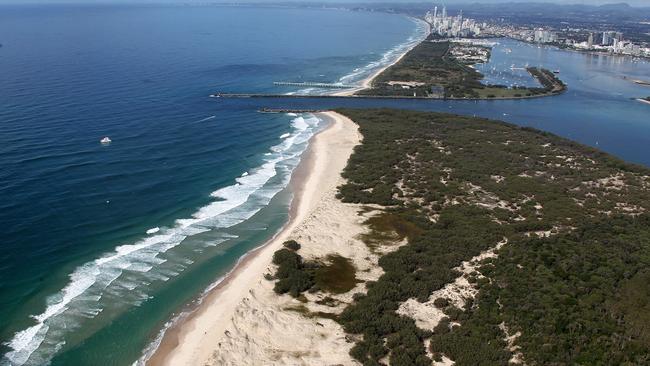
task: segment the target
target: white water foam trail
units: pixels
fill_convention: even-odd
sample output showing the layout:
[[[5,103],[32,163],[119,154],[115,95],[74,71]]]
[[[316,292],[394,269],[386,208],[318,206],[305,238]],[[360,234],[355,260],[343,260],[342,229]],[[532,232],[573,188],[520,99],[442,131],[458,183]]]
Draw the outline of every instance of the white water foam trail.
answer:
[[[422,20],[415,18],[408,18],[417,24],[417,27],[413,34],[403,43],[398,45],[384,53],[379,60],[372,62],[365,66],[354,70],[350,73],[340,78],[337,83],[344,85],[350,85],[358,82],[364,79],[379,69],[393,63],[406,51],[423,41],[429,35],[429,25]]]
[[[132,364],[132,366],[145,366],[147,362],[155,353],[162,342],[167,331],[190,315],[191,315],[191,311],[183,311],[165,323],[152,342],[144,349],[141,357]],[[238,259],[238,260],[231,270],[214,282],[203,291],[196,301],[195,306],[202,304],[206,297],[212,290],[218,286],[232,274],[240,264],[250,253],[246,253]]]
[[[417,18],[409,17],[410,20],[417,24],[416,30],[405,42],[394,47],[383,54],[380,59],[372,62],[360,68],[355,68],[352,72],[341,77],[335,84],[342,85],[355,85],[369,76],[377,70],[390,64],[395,62],[405,51],[413,47],[424,40],[429,34],[429,25],[424,21]],[[306,95],[320,95],[331,94],[337,92],[330,89],[312,88],[307,88],[285,94],[289,95],[297,94]]]
[[[214,116],[210,116],[197,121],[197,123],[206,121],[216,118],[216,115],[212,115]]]
[[[64,345],[66,336],[105,310],[102,306],[111,306],[123,309],[138,305],[149,297],[145,289],[154,281],[165,281],[177,275],[193,262],[190,258],[160,258],[163,254],[182,243],[186,238],[214,229],[227,228],[247,220],[269,203],[271,199],[287,185],[292,171],[298,163],[308,141],[318,128],[319,119],[310,114],[292,119],[292,132],[266,154],[262,165],[236,178],[236,183],[218,190],[211,194],[216,200],[198,210],[190,218],[177,220],[172,228],[163,228],[136,243],[118,246],[115,250],[77,268],[69,276],[69,282],[62,290],[48,298],[45,311],[31,317],[36,321],[34,325],[16,333],[6,345],[11,349],[0,361],[1,365],[36,365],[47,364]],[[216,245],[233,237],[224,233],[223,238],[204,244],[204,248],[194,248],[199,252],[206,247]],[[279,183],[268,183],[279,173],[281,178]],[[105,304],[99,303],[104,298]]]

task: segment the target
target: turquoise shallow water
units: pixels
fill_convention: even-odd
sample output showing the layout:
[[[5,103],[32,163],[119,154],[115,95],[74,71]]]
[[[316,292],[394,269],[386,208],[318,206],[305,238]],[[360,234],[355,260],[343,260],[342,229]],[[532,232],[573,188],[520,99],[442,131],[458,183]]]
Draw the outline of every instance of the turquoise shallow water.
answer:
[[[285,187],[309,140],[322,124],[312,115],[293,116],[256,113],[255,109],[219,105],[207,96],[218,90],[274,90],[273,80],[356,81],[392,57],[423,31],[413,20],[401,16],[330,10],[160,6],[0,6],[0,173],[0,218],[4,233],[0,253],[0,314],[1,364],[129,364],[137,359],[175,312],[230,270],[240,257],[273,235],[286,220],[291,194]],[[98,143],[106,135],[113,140],[108,146]]]

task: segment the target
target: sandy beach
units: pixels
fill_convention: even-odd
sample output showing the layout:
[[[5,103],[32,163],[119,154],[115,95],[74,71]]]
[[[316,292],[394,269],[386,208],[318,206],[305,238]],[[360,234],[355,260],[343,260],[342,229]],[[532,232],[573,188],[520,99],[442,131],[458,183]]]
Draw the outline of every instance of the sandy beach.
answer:
[[[330,120],[330,126],[313,137],[305,157],[292,177],[294,195],[290,221],[276,237],[242,261],[229,277],[213,290],[193,313],[167,332],[158,349],[147,364],[152,365],[167,365],[322,364],[355,364],[348,353],[353,344],[347,340],[342,328],[333,320],[306,317],[295,311],[287,310],[302,304],[288,295],[279,296],[273,292],[273,282],[264,278],[264,274],[275,272],[271,256],[287,239],[295,239],[303,245],[299,253],[306,258],[322,258],[328,254],[335,253],[351,258],[357,267],[362,266],[367,279],[379,277],[376,264],[366,261],[371,255],[365,245],[355,238],[365,230],[362,224],[365,219],[356,205],[344,204],[335,198],[337,186],[343,182],[340,175],[354,148],[362,140],[355,123],[343,116],[329,111],[320,115]],[[351,294],[341,294],[341,300],[351,300]],[[315,300],[319,295],[308,294]]]
[[[370,88],[374,79],[378,77],[384,71],[397,63],[409,52],[416,46],[424,40],[424,38],[415,42],[409,47],[402,52],[399,57],[392,62],[378,69],[360,82],[358,87],[344,90],[336,92],[331,95],[342,96],[351,96],[359,91]]]
[[[417,42],[407,49],[393,62],[385,66],[380,68],[364,79],[360,82],[358,87],[347,89],[333,93],[332,95],[339,96],[351,96],[360,91],[366,89],[370,88],[374,79],[387,69],[394,65],[402,59],[406,53],[408,53],[412,48],[416,46],[419,42]]]
[[[378,252],[373,253],[357,238],[366,231],[363,222],[375,212],[366,210],[361,214],[359,205],[345,204],[335,198],[337,187],[344,182],[340,175],[353,149],[362,140],[355,123],[347,118],[334,112],[324,112],[319,115],[331,121],[329,127],[314,137],[299,166],[293,174],[291,184],[294,194],[289,221],[273,240],[246,256],[228,276],[205,297],[200,305],[166,332],[157,350],[147,362],[148,365],[307,365],[358,364],[348,353],[354,342],[347,338],[339,324],[329,319],[306,317],[294,309],[307,309],[311,311],[340,312],[352,299],[352,293],[366,291],[364,282],[377,279],[382,273],[377,263]],[[339,304],[333,308],[315,304],[324,294],[307,294],[310,303],[304,304],[287,295],[279,296],[273,292],[273,282],[264,279],[264,274],[273,274],[272,255],[289,239],[297,240],[302,246],[300,253],[305,259],[321,260],[331,253],[351,259],[355,266],[360,284],[348,293],[333,296]],[[376,70],[361,82],[359,87],[334,93],[339,96],[350,96],[358,91],[371,87],[373,80],[385,70],[401,60],[403,56],[421,41],[416,41],[392,62]]]

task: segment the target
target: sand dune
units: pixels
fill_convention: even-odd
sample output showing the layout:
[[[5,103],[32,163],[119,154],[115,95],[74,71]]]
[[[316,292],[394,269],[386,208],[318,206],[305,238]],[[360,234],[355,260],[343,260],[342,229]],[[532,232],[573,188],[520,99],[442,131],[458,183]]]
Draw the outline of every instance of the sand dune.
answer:
[[[360,206],[342,203],[335,198],[336,189],[343,181],[340,175],[353,149],[362,140],[355,124],[345,117],[335,113],[328,112],[322,114],[332,122],[327,129],[315,136],[305,158],[292,178],[295,194],[290,222],[274,239],[243,262],[222,286],[209,295],[195,312],[166,337],[149,364],[178,365],[309,365],[357,364],[348,353],[354,342],[347,338],[339,324],[329,319],[307,316],[295,310],[338,312],[351,300],[352,292],[365,291],[363,282],[348,293],[335,296],[340,306],[331,307],[315,304],[325,294],[306,294],[310,301],[304,304],[288,295],[279,296],[273,292],[273,282],[264,278],[264,273],[273,273],[272,256],[287,239],[294,239],[301,243],[300,255],[308,259],[322,258],[330,254],[338,254],[352,259],[362,280],[375,279],[380,275],[375,256],[357,237],[366,230],[362,224],[371,213],[360,215]]]

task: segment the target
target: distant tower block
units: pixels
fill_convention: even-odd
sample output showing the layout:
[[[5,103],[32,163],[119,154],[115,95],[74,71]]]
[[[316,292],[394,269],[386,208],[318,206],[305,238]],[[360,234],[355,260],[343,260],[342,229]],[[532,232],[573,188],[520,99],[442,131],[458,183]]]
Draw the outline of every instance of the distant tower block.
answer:
[[[433,17],[435,18],[437,17],[437,13],[438,7],[436,6],[434,6],[434,10]]]

